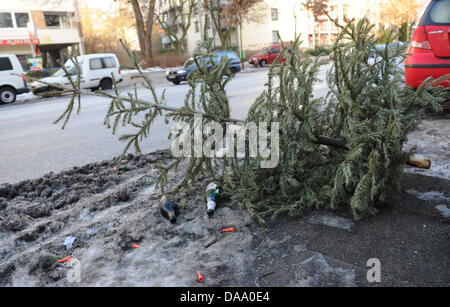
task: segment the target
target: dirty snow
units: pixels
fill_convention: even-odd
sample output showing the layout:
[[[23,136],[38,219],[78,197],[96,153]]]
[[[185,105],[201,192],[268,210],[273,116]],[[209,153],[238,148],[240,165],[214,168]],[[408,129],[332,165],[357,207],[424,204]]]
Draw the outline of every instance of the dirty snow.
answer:
[[[24,93],[24,94],[17,95],[16,100],[18,102],[24,102],[26,101],[36,99],[41,97],[35,95],[31,92],[28,93]]]
[[[436,206],[436,209],[439,210],[444,217],[449,218],[450,216],[450,210],[447,206],[443,205]]]
[[[150,67],[146,69],[141,70],[145,73],[146,72],[159,72],[169,70],[173,68]],[[140,72],[136,69],[124,69],[120,71],[122,75],[138,74]]]
[[[444,193],[435,191],[428,192],[424,192],[424,193],[413,190],[408,190],[407,193],[416,197],[422,200],[429,201],[442,202],[446,202],[450,203],[450,198],[444,196]]]
[[[304,218],[305,222],[312,224],[320,224],[335,228],[346,230],[348,231],[352,231],[355,226],[355,222],[353,220],[345,218],[340,217],[329,213],[315,212],[305,217]]]

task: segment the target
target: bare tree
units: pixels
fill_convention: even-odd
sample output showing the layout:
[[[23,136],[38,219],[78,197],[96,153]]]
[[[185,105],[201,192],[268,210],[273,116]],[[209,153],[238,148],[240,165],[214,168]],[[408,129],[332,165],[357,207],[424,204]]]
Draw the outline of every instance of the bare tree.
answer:
[[[386,0],[382,2],[381,9],[381,19],[385,24],[389,24],[393,26],[398,31],[403,25],[405,33],[404,35],[406,40],[410,38],[410,33],[413,22],[417,21],[422,4],[416,0]]]
[[[262,2],[262,0],[231,0],[224,4],[222,4],[220,0],[203,0],[203,6],[211,18],[211,22],[213,25],[220,40],[222,49],[227,49],[229,40],[232,33],[233,28],[241,26],[244,19],[251,17],[249,14],[250,10],[258,3]]]
[[[136,29],[140,47],[141,55],[142,58],[145,59],[147,65],[151,65],[153,56],[152,51],[152,31],[154,22],[155,12],[156,0],[114,0],[117,1],[123,1],[128,3],[132,5],[133,10],[136,24]]]
[[[196,0],[160,0],[158,12],[155,16],[162,28],[165,32],[171,43],[178,52],[186,52],[186,39],[191,23],[192,17],[194,13],[196,4]]]

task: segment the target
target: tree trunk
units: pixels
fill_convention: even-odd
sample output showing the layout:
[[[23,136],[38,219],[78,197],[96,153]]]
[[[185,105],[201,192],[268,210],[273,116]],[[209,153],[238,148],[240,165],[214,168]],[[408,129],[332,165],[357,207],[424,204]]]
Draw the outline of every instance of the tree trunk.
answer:
[[[146,58],[146,43],[145,32],[146,34],[144,20],[139,4],[138,0],[130,0],[130,1],[132,5],[135,17],[136,25],[136,29],[140,47],[140,53],[142,58]]]
[[[147,65],[151,65],[153,56],[152,53],[152,33],[154,21],[155,8],[156,0],[151,0],[150,3],[146,22],[145,43],[145,57],[147,64]]]

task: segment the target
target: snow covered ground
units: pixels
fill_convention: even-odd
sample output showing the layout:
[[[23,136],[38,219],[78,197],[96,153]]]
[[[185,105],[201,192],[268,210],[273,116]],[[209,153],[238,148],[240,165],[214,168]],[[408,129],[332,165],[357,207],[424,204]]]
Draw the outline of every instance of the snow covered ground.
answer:
[[[169,70],[172,68],[168,68],[154,67],[150,67],[148,68],[143,70],[143,72],[159,72]],[[138,70],[136,69],[123,69],[125,70],[121,70],[121,74],[123,75],[138,74]]]
[[[40,97],[33,94],[34,93],[28,92],[30,93],[26,93],[18,95],[17,96],[16,101],[19,102],[23,102],[31,100],[37,99]]]
[[[413,146],[417,147],[416,154],[424,156],[432,161],[431,169],[426,170],[409,167],[405,171],[412,173],[417,173],[429,176],[433,176],[445,179],[450,180],[450,119],[425,119],[417,131],[415,131],[409,135],[409,140],[405,147],[407,150]]]

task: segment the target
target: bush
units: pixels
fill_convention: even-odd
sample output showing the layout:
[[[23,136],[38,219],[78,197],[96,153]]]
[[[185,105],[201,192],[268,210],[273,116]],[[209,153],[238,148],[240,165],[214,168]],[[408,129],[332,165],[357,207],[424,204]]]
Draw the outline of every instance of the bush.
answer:
[[[323,46],[316,46],[315,49],[310,49],[306,50],[306,54],[310,55],[311,56],[319,56],[328,55],[331,53],[331,49]]]
[[[164,68],[172,67],[183,66],[184,64],[190,56],[189,54],[185,54],[173,52],[166,52],[168,53],[160,54],[156,54],[154,55],[150,66],[158,66]]]
[[[42,70],[39,70],[35,71],[30,71],[25,74],[26,76],[27,77],[36,79],[40,79],[44,77],[44,74]]]
[[[173,53],[177,53],[177,50],[174,48],[164,48],[160,50],[159,49],[159,54]]]

